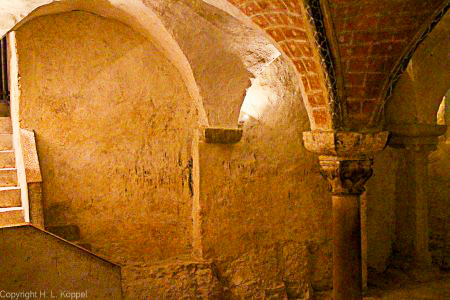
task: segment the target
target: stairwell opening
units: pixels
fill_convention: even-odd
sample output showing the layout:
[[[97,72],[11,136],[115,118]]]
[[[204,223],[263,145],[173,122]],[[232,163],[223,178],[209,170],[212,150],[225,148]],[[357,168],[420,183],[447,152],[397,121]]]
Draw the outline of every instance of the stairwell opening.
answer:
[[[8,64],[7,51],[8,49],[6,35],[0,39],[0,53],[1,69],[0,74],[1,78],[0,89],[0,117],[6,117],[10,116],[10,108],[9,110],[10,96],[8,78]]]

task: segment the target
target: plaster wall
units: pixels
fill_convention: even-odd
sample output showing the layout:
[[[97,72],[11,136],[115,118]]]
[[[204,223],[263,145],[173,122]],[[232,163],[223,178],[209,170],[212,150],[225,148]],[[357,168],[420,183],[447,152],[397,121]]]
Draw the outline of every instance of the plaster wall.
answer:
[[[191,250],[191,198],[189,169],[191,128],[197,126],[197,115],[188,92],[178,71],[154,46],[151,42],[122,23],[79,11],[35,18],[18,29],[17,34],[21,80],[20,119],[22,128],[34,130],[42,174],[45,221],[46,225],[74,224],[79,225],[83,242],[91,244],[94,252],[117,263],[125,264],[143,261],[158,261],[178,255],[188,255]]]
[[[327,189],[326,182],[320,177],[317,156],[306,151],[301,142],[302,132],[309,129],[308,117],[303,105],[294,73],[283,59],[279,58],[267,68],[254,83],[261,92],[269,97],[269,104],[258,120],[252,118],[243,125],[243,138],[238,144],[227,145],[199,143],[200,190],[200,211],[203,254],[206,259],[215,259],[220,274],[232,297],[268,297],[275,294],[301,298],[317,290],[331,288],[331,196]]]

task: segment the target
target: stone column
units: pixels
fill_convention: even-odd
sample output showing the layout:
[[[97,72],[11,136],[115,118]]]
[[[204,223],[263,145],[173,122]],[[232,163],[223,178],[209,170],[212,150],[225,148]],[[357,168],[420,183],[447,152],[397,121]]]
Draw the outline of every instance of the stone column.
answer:
[[[420,277],[427,274],[423,271],[431,269],[431,257],[428,244],[429,238],[428,215],[428,155],[437,148],[438,136],[444,134],[446,130],[446,125],[406,124],[404,125],[391,126],[393,134],[389,142],[389,146],[402,149],[401,152],[402,158],[397,175],[396,188],[396,241],[394,245],[394,250],[396,262],[412,273],[416,273]]]
[[[305,132],[303,136],[305,147],[309,150],[319,154],[321,173],[329,182],[332,195],[333,233],[333,291],[335,300],[351,300],[362,299],[362,273],[361,250],[361,234],[360,197],[364,190],[365,183],[372,176],[373,154],[383,149],[388,137],[388,132],[372,133],[338,132],[326,132],[316,131],[314,132]]]

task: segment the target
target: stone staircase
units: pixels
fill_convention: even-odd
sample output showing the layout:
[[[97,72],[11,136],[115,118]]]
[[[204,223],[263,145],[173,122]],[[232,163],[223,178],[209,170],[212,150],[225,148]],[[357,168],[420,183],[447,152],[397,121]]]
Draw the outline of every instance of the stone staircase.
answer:
[[[15,160],[15,153],[13,147],[13,138],[12,136],[13,132],[11,118],[9,117],[0,117],[0,226],[15,224],[25,222],[25,215],[21,199],[21,189],[18,184],[18,178]]]

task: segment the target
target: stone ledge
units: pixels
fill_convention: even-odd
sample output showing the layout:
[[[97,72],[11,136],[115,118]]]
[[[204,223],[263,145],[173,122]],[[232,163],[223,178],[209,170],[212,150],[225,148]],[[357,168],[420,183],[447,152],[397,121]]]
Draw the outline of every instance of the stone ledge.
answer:
[[[435,150],[438,143],[438,137],[446,133],[447,127],[446,125],[428,124],[394,124],[389,126],[389,130],[392,132],[392,136],[389,141],[389,146],[393,148],[397,148],[414,149],[418,151],[424,150],[428,150],[430,151]]]
[[[305,148],[310,151],[325,156],[350,157],[359,157],[372,156],[376,153],[384,149],[389,135],[387,131],[371,133],[328,131],[311,131],[303,133],[303,140]]]
[[[226,128],[205,128],[202,132],[206,143],[219,144],[232,144],[237,143],[241,140],[243,132],[243,130],[242,129]]]

